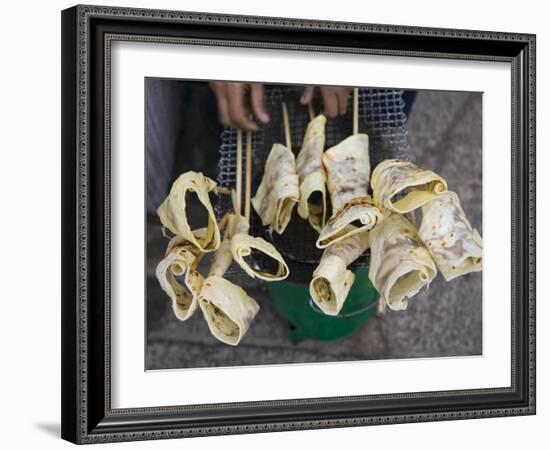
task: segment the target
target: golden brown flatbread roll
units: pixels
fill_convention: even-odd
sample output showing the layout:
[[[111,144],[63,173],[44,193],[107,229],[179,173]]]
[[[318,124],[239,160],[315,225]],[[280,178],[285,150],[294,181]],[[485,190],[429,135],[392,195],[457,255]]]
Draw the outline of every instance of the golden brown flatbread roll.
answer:
[[[447,281],[465,274],[482,270],[482,240],[477,230],[473,229],[464,212],[457,194],[451,191],[438,196],[422,206],[422,221],[419,230],[419,234],[433,257],[439,269]]]
[[[204,281],[199,300],[199,304],[212,335],[222,342],[232,345],[238,345],[248,330],[251,323],[259,310],[259,306],[242,288],[223,278],[216,276],[210,276]]]
[[[326,200],[325,175],[322,162],[325,140],[325,129],[326,119],[324,115],[318,115],[308,124],[301,149],[296,160],[296,168],[300,184],[300,198],[297,210],[299,215],[303,218],[308,220],[313,227],[319,232],[324,225],[326,218]],[[319,203],[314,201],[319,199]]]
[[[292,211],[300,196],[298,176],[296,172],[295,158],[293,153],[284,146],[280,144],[274,144],[267,159],[262,180],[254,198],[252,198],[252,204],[262,221],[263,225],[268,226],[279,234],[283,233],[291,218]]]
[[[214,255],[209,274],[204,282],[198,298],[198,302],[212,335],[222,342],[232,345],[236,345],[242,340],[259,309],[258,304],[239,286],[223,278],[233,259],[231,251],[231,240],[240,228],[241,224],[234,215],[228,221],[223,241]]]
[[[371,258],[369,270],[369,278],[379,293],[381,304],[385,305],[394,310],[403,310],[407,308],[408,300],[418,293],[422,287],[427,286],[437,274],[436,266],[428,251],[422,243],[413,225],[403,216],[394,214],[388,217],[370,232],[370,238]]]
[[[371,183],[375,205],[400,214],[405,214],[419,207],[447,190],[447,183],[443,178],[431,171],[419,168],[409,161],[395,160],[386,160],[377,165],[372,174]],[[399,194],[403,194],[402,198],[395,197]]]
[[[350,289],[354,282],[355,276],[347,267],[366,251],[369,245],[369,231],[363,231],[357,234],[351,234],[351,236],[339,241],[328,247],[324,251],[320,262],[313,274],[313,278],[310,284],[310,294],[313,300],[320,309],[327,315],[337,315],[342,308],[346,299]]]
[[[370,174],[370,162],[368,144],[368,136],[365,134],[356,134],[349,137],[327,150],[323,156],[323,162],[327,175],[327,184],[331,199],[333,211],[337,211],[351,200],[366,196],[367,192]]]
[[[172,300],[172,306],[175,316],[180,320],[185,321],[193,314],[198,305],[197,299],[203,283],[203,277],[196,269],[204,254],[192,243],[180,237],[174,237],[170,242],[167,249],[165,258],[159,263],[156,269],[156,275],[161,287]],[[206,229],[196,230],[195,233],[198,238],[206,234]],[[183,278],[183,284],[178,281],[178,277]]]
[[[323,158],[323,163],[327,176],[327,183],[332,203],[333,213],[321,231],[316,244],[318,248],[325,248],[356,233],[369,230],[384,218],[383,214],[367,194],[370,174],[370,165],[368,147],[368,137],[365,133],[351,136],[325,152]]]
[[[240,232],[234,235],[231,241],[231,251],[234,259],[245,272],[253,278],[257,277],[266,281],[275,281],[282,280],[288,277],[289,273],[288,267],[282,256],[272,244],[259,237],[253,237],[248,235],[248,230],[245,232]]]
[[[173,184],[169,194],[158,209],[157,212],[163,226],[168,229],[175,235],[187,240],[192,243],[203,252],[209,252],[214,251],[220,246],[220,233],[209,196],[209,192],[213,191],[216,186],[215,182],[201,173],[190,171],[179,176]],[[199,201],[205,209],[208,217],[207,222],[204,226],[206,228],[206,232],[202,238],[196,238],[189,224],[187,206],[187,198],[188,194],[196,194]]]
[[[351,200],[327,221],[318,238],[316,245],[319,248],[326,248],[357,233],[361,233],[373,228],[384,219],[385,215],[379,208],[375,206],[370,196],[366,196]]]

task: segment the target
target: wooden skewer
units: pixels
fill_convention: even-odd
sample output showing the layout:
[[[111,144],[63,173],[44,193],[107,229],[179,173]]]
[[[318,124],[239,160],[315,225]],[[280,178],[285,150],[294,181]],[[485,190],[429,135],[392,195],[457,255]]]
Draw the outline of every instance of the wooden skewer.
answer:
[[[310,120],[313,120],[315,116],[313,108],[311,101],[308,105],[308,109],[310,118]]]
[[[229,214],[227,211],[222,218],[220,220],[218,224],[218,228],[221,230],[223,230],[226,225],[229,218]]]
[[[290,129],[288,113],[287,107],[285,102],[283,102],[282,105],[283,118],[284,124],[286,143],[287,148],[291,151],[292,151],[292,145],[291,140]]]
[[[251,181],[252,159],[252,132],[248,130],[246,138],[246,171],[245,194],[245,203],[244,205],[245,217],[248,223],[250,220],[250,211],[251,189]]]
[[[353,135],[358,134],[359,130],[359,113],[358,102],[359,92],[358,88],[354,88],[353,93]]]
[[[215,188],[215,192],[219,195],[231,195],[231,191],[230,189],[225,187],[218,186]]]
[[[236,173],[236,200],[235,211],[237,215],[241,215],[241,209],[242,187],[242,130],[238,129],[237,132],[237,150]]]

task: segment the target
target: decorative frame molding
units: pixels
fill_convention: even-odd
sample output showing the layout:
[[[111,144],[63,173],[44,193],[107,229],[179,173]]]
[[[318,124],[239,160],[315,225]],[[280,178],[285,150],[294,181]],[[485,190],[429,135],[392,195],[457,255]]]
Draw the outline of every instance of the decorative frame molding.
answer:
[[[352,426],[535,414],[535,35],[524,34],[246,16],[92,6],[76,6],[62,12],[62,222],[63,226],[62,271],[62,437],[76,443],[89,443]],[[504,388],[325,398],[129,409],[111,409],[110,395],[110,93],[111,42],[118,40],[354,53],[511,62],[512,69],[512,385]]]

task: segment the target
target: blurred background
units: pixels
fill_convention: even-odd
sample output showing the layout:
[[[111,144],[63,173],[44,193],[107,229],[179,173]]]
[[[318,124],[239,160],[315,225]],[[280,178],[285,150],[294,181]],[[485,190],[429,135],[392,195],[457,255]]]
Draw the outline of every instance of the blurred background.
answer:
[[[411,299],[407,311],[390,311],[380,318],[374,313],[372,291],[359,285],[366,277],[366,261],[354,267],[357,277],[355,295],[348,299],[341,318],[327,318],[312,308],[307,297],[308,267],[298,266],[290,283],[279,285],[252,280],[233,268],[227,276],[243,287],[260,306],[260,310],[243,340],[237,347],[226,345],[212,337],[199,309],[187,322],[178,321],[172,312],[170,300],[160,287],[155,275],[156,264],[163,258],[167,243],[155,212],[177,176],[188,170],[200,171],[220,183],[230,185],[233,180],[222,171],[231,165],[235,130],[223,128],[217,117],[216,100],[208,83],[148,78],[146,82],[146,176],[147,180],[146,301],[146,370],[158,369],[298,363],[396,358],[437,357],[476,355],[482,354],[482,273],[472,273],[447,282],[440,275],[425,289]],[[362,110],[365,120],[359,130],[369,132],[372,167],[385,156],[408,158],[418,166],[432,170],[447,180],[450,189],[458,193],[467,216],[474,227],[482,234],[482,94],[468,92],[379,90],[361,89]],[[254,149],[259,165],[273,142],[274,130],[278,130],[276,103],[286,91],[273,87],[266,91],[267,107],[273,121],[255,133]],[[349,116],[329,120],[327,127],[327,147],[348,135]],[[292,112],[293,100],[289,94],[293,148],[297,153],[303,136],[303,120]],[[287,237],[301,237],[301,224],[296,221]],[[205,258],[199,269],[206,274],[209,259]],[[316,112],[322,108],[322,101],[316,98]],[[225,207],[221,201],[216,210],[221,213]],[[255,170],[255,184],[262,174]],[[275,245],[291,246],[289,242],[282,241]],[[253,234],[262,234],[257,228]]]

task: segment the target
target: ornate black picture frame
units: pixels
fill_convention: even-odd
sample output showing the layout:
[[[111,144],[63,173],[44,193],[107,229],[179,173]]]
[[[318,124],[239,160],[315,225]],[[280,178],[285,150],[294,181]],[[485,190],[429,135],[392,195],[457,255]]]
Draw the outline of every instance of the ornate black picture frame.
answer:
[[[77,443],[87,443],[337,427],[535,414],[535,35],[525,34],[318,21],[90,6],[76,6],[62,12],[62,438]],[[458,59],[468,59],[510,62],[512,67],[512,293],[511,386],[503,388],[305,399],[129,409],[111,408],[110,300],[110,45],[115,40],[230,46]]]

